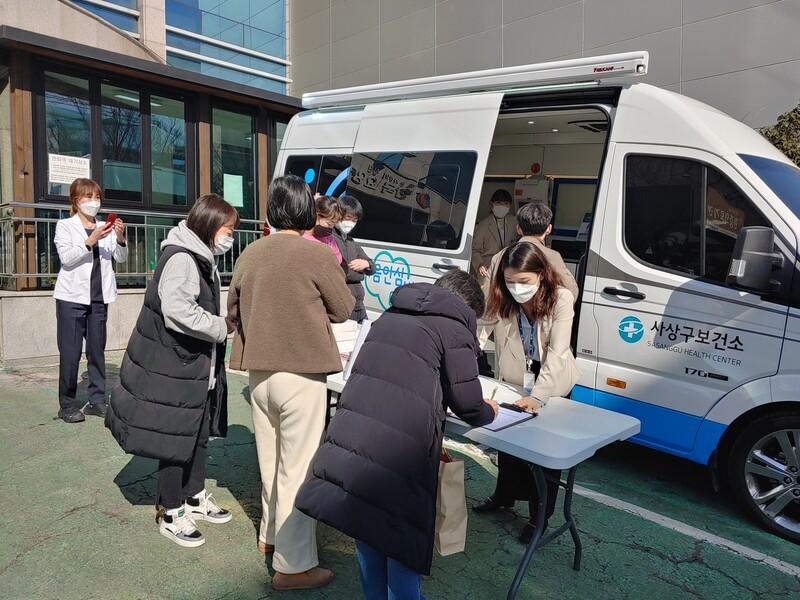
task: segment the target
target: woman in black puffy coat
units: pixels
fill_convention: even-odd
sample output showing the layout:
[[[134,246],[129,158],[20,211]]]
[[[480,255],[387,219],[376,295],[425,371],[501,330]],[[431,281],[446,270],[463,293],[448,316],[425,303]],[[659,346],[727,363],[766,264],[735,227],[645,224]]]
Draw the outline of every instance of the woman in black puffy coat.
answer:
[[[392,295],[392,307],[374,322],[357,358],[324,441],[313,459],[309,479],[301,488],[296,499],[296,508],[355,539],[363,590],[367,598],[386,598],[388,587],[396,597],[419,598],[420,574],[429,574],[432,560],[438,473],[446,407],[474,427],[490,423],[497,414],[497,404],[484,399],[478,378],[476,321],[484,311],[484,296],[476,280],[463,271],[451,271],[434,284],[416,283],[397,288]]]

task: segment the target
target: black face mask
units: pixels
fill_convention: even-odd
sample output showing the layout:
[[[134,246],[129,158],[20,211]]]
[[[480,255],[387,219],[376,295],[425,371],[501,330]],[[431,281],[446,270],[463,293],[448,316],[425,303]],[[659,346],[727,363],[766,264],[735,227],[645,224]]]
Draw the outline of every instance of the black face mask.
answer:
[[[314,235],[318,237],[326,236],[332,234],[332,228],[328,227],[324,227],[320,225],[315,225],[314,230]]]

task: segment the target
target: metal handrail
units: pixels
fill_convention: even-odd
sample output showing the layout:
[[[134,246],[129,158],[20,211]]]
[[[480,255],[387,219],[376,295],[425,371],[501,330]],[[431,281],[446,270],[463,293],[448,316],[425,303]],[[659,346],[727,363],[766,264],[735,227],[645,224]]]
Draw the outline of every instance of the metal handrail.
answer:
[[[69,205],[37,203],[8,202],[0,206],[0,279],[37,278],[36,288],[48,288],[52,286],[60,268],[60,261],[53,241],[57,222],[69,209]],[[118,283],[124,287],[135,287],[144,286],[151,276],[160,255],[160,246],[170,230],[187,215],[179,213],[151,213],[115,207],[112,212],[144,219],[144,223],[126,222],[128,253],[128,260],[114,265]],[[243,218],[241,227],[234,232],[234,250],[222,256],[218,264],[220,275],[225,281],[231,276],[235,260],[247,245],[261,236],[262,221]],[[58,217],[38,216],[24,217],[14,214],[15,207],[58,212]],[[158,223],[148,222],[148,217],[162,221]],[[167,218],[173,223],[163,223]]]

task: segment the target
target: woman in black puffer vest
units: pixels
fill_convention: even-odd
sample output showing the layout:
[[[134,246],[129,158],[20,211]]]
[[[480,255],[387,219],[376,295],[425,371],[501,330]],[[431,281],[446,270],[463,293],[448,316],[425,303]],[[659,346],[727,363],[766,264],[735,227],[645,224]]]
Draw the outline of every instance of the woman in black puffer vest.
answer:
[[[227,393],[224,367],[225,339],[235,326],[220,314],[220,282],[215,258],[231,249],[234,229],[240,221],[236,210],[215,193],[199,198],[185,220],[171,230],[161,246],[163,252],[146,292],[144,303],[124,356],[118,382],[113,386],[106,424],[120,445],[127,453],[159,460],[157,480],[157,521],[162,535],[184,547],[197,547],[206,541],[194,524],[195,519],[224,524],[231,519],[231,513],[218,507],[205,489],[205,462],[209,435],[225,436],[227,427]]]
[[[498,410],[495,403],[483,400],[477,365],[476,319],[484,312],[484,296],[476,280],[462,271],[451,271],[434,284],[418,283],[399,287],[392,295],[392,307],[374,322],[357,358],[324,441],[313,459],[310,478],[301,488],[296,500],[297,509],[355,538],[362,583],[367,598],[386,597],[387,576],[394,593],[403,588],[413,597],[419,596],[419,574],[429,574],[432,560],[438,473],[446,408],[476,427],[492,422]]]

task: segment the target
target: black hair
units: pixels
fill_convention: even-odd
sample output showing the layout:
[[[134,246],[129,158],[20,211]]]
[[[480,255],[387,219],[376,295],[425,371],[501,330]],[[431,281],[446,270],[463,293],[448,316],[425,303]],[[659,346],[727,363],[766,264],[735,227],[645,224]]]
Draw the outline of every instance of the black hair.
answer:
[[[499,202],[512,203],[512,199],[511,195],[507,190],[503,189],[497,189],[492,195],[489,202],[494,203]]]
[[[531,202],[521,207],[517,212],[517,217],[518,223],[523,235],[530,236],[540,236],[544,234],[552,220],[553,216],[552,210],[545,204],[541,202]]]
[[[465,304],[475,312],[477,318],[481,318],[485,310],[485,296],[477,280],[471,274],[459,269],[454,269],[449,271],[434,282],[434,285],[438,286],[446,290],[460,298]]]
[[[316,225],[316,206],[311,190],[306,182],[300,177],[293,175],[285,175],[274,179],[269,188],[267,210],[267,219],[270,225],[280,230],[308,231]]]
[[[234,229],[239,226],[240,220],[238,212],[234,207],[217,194],[208,194],[199,198],[194,204],[188,214],[186,219],[188,228],[195,233],[202,242],[210,247],[214,244],[216,234],[221,227],[230,223]]]
[[[342,216],[354,215],[358,221],[363,217],[363,208],[359,200],[352,196],[347,195],[343,195],[338,198],[338,201]]]

